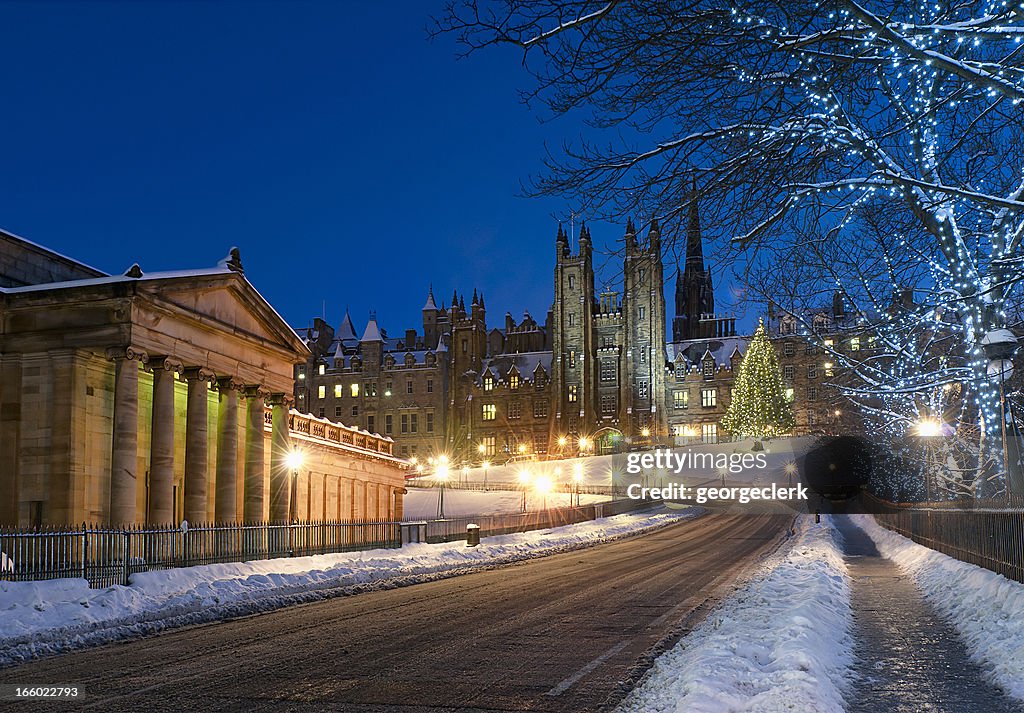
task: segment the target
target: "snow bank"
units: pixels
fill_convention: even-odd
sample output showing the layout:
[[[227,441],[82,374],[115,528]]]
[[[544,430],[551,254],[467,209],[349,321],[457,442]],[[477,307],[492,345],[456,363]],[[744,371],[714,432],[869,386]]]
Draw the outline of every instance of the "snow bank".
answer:
[[[523,496],[521,490],[500,490],[480,491],[445,488],[445,514],[449,517],[459,517],[521,512]],[[403,520],[433,519],[437,516],[439,488],[414,488],[410,487],[403,499]],[[532,492],[527,492],[527,505],[529,510],[540,510],[545,505],[552,508],[574,506],[577,495],[570,493],[551,493],[545,498]],[[609,501],[609,495],[580,494],[579,498],[582,505]]]
[[[947,620],[953,624],[967,645],[971,657],[986,670],[994,682],[1015,698],[1024,700],[1024,586],[986,569],[956,559],[916,543],[879,525],[870,515],[850,516],[872,539],[882,555],[892,560],[910,575],[933,607]]]
[[[703,511],[698,507],[686,511],[661,514],[626,514],[574,525],[484,539],[480,547],[466,548],[465,541],[440,544],[413,544],[400,548],[200,566],[134,574],[129,585],[90,590],[84,579],[67,579],[32,582],[0,582],[0,667],[31,658],[152,633],[174,627],[251,614],[300,603],[433,580],[469,571],[579,548],[695,517]]]
[[[683,712],[688,713],[730,713],[744,711],[755,713],[843,713],[843,694],[852,660],[850,585],[840,546],[841,537],[826,517],[819,526],[809,516],[798,519],[797,534],[788,548],[771,559],[764,569],[726,600],[676,646],[658,658],[640,685],[620,704],[619,713]]]

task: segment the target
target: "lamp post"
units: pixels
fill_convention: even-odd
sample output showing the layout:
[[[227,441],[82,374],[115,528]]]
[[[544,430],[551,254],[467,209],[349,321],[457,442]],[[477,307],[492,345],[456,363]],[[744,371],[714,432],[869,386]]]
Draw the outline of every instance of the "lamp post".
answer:
[[[1011,482],[1011,473],[1006,428],[1006,403],[1004,387],[1004,382],[1012,376],[1013,372],[1012,357],[1018,346],[1018,341],[1015,335],[1008,329],[995,329],[985,334],[981,341],[986,356],[989,360],[987,371],[988,376],[996,380],[999,385],[999,399],[1000,405],[999,412],[1001,432],[1003,463],[1007,497],[1011,496],[1011,485],[1019,485]]]
[[[484,474],[484,490],[488,492],[488,486],[487,482],[488,470],[491,464],[489,460],[484,460],[482,463]]]
[[[488,489],[487,476],[487,470],[489,466],[489,461],[485,460],[483,461],[484,475],[484,490],[487,491]],[[477,450],[481,457],[486,456],[487,452],[486,446],[483,442],[477,445]]]
[[[520,472],[518,478],[522,488],[522,512],[527,512],[527,489],[532,479],[532,475],[529,470],[525,469]]]
[[[793,476],[797,470],[797,466],[795,462],[791,461],[784,466],[784,471],[787,475],[787,487],[792,487],[792,482]]]
[[[568,441],[567,437],[563,435],[557,439],[557,443],[559,447],[559,456],[564,458],[564,451],[566,444],[567,446]]]
[[[574,469],[574,476],[573,474],[574,487],[576,495],[576,506],[580,507],[580,486],[584,477],[582,463],[576,463]]]
[[[591,444],[591,440],[585,436],[581,436],[578,440],[579,451],[581,456],[585,455]]]
[[[551,480],[546,476],[541,476],[536,479],[534,483],[534,488],[542,497],[542,509],[547,510],[547,494],[551,491],[552,487]]]
[[[438,481],[440,485],[439,490],[439,496],[438,515],[439,519],[445,519],[444,506],[444,502],[445,486],[449,477],[449,471],[446,457],[444,462],[439,463],[435,471],[434,476]]]
[[[294,522],[296,518],[297,482],[298,474],[304,460],[304,456],[300,450],[294,449],[286,454],[285,462],[290,474],[289,493],[289,521]]]
[[[468,481],[469,468],[468,465],[463,465],[461,470],[460,481],[460,487],[464,485],[464,483]]]
[[[932,417],[923,417],[914,425],[914,431],[918,437],[924,439],[924,443],[926,447],[926,453],[925,474],[924,478],[926,490],[926,501],[930,503],[932,499],[931,488],[931,484],[932,476],[930,471],[931,449],[932,439],[942,436],[943,430],[943,424],[939,419]]]

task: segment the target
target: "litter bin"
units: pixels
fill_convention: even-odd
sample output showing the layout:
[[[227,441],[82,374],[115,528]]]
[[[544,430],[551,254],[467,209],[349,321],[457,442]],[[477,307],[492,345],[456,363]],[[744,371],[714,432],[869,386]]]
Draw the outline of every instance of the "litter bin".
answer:
[[[478,546],[480,543],[480,527],[476,524],[467,524],[467,546],[472,547]]]

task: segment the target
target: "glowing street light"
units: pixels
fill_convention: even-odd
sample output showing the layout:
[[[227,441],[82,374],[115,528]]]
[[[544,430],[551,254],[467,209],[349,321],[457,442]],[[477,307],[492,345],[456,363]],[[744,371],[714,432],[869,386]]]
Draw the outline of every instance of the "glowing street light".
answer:
[[[591,439],[590,439],[585,436],[581,436],[578,441],[579,449],[581,453],[585,452],[591,447],[592,443]]]
[[[797,473],[797,466],[794,461],[790,461],[784,465],[784,472],[787,474],[788,486],[792,488],[792,480],[793,476]]]
[[[919,437],[932,438],[942,436],[942,423],[937,419],[933,417],[925,417],[918,421],[914,428],[916,433]]]
[[[576,494],[576,503],[577,507],[580,506],[580,486],[584,479],[583,463],[576,463],[574,467],[573,481]]]
[[[567,444],[568,440],[566,436],[560,436],[557,442],[560,448],[564,448]]]
[[[480,443],[477,447],[477,451],[481,456],[486,454],[486,450],[487,450],[486,446],[484,443]]]
[[[646,438],[650,437],[651,432],[649,428],[645,427],[641,429],[641,433],[642,437]]]
[[[527,450],[527,447],[525,443],[521,443],[518,447],[518,452],[521,454],[525,454]]]
[[[547,509],[547,494],[551,492],[553,487],[551,479],[546,476],[540,476],[534,482],[534,488],[536,492],[542,496],[542,509]]]
[[[286,466],[289,470],[290,476],[289,499],[288,516],[290,521],[294,522],[296,518],[297,492],[297,479],[299,471],[303,464],[304,460],[304,455],[301,450],[293,449],[286,454],[285,459]]]
[[[438,515],[441,520],[445,519],[444,508],[444,498],[445,486],[449,478],[449,470],[446,462],[438,465],[435,471],[434,476],[440,484],[439,493],[439,498]]]
[[[523,495],[522,502],[522,512],[527,512],[527,489],[532,479],[532,473],[527,469],[522,469],[518,475],[518,479],[521,485]]]

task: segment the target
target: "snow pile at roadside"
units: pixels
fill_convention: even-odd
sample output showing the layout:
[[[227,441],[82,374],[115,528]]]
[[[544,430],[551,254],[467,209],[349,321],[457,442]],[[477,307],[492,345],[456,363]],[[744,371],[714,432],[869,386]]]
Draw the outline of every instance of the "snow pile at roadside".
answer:
[[[156,632],[164,629],[251,614],[300,603],[438,579],[474,569],[518,561],[592,545],[698,516],[701,507],[664,514],[626,514],[578,524],[517,534],[485,538],[480,546],[469,549],[464,541],[440,544],[412,544],[400,548],[200,566],[134,574],[131,585],[91,590],[83,578],[25,582],[0,582],[0,667],[34,657]]]
[[[965,642],[973,659],[987,670],[997,684],[1015,698],[1024,700],[1024,585],[978,566],[963,562],[916,543],[879,525],[870,515],[850,516],[874,541],[880,553],[894,562],[911,575],[930,603],[946,619],[954,625]]]
[[[758,574],[727,599],[676,646],[658,658],[643,682],[620,704],[619,713],[651,713],[655,712],[718,713],[747,711],[753,713],[843,713],[843,690],[852,658],[850,584],[839,544],[841,537],[826,517],[819,526],[807,515],[797,521],[797,533],[791,545],[766,565],[767,571]]]
[[[522,511],[523,493],[519,490],[492,490],[488,491],[464,490],[453,487],[447,487],[444,496],[445,513],[447,517],[472,517],[504,513],[518,513]],[[403,519],[407,521],[436,518],[438,509],[439,488],[416,488],[410,487],[403,499]],[[577,495],[570,493],[551,493],[545,497],[531,491],[527,493],[527,510],[540,510],[544,508],[568,507],[576,504]],[[582,505],[609,501],[609,495],[579,494],[579,500]]]

